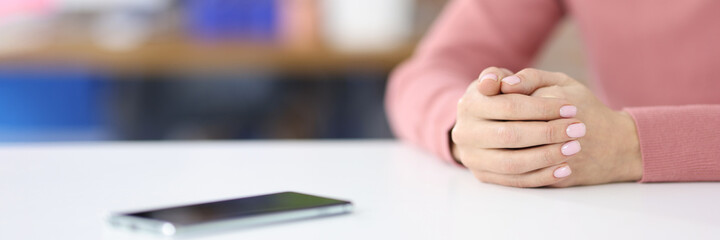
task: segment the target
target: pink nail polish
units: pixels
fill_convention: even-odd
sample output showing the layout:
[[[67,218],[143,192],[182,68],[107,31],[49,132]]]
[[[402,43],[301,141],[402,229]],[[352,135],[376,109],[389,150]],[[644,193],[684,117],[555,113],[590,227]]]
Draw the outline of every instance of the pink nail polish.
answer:
[[[574,106],[570,105],[566,105],[561,107],[559,112],[561,117],[574,117],[577,113],[577,108]]]
[[[584,123],[576,123],[568,126],[566,130],[566,135],[567,133],[568,137],[575,138],[583,137],[586,133],[586,127]]]
[[[562,145],[561,148],[561,153],[566,156],[574,155],[574,154],[578,153],[581,149],[581,147],[578,141],[577,140],[573,140]]]
[[[502,82],[506,83],[510,85],[515,85],[519,83],[520,83],[521,79],[518,77],[514,75],[513,76],[509,76],[502,79]]]
[[[556,169],[553,173],[554,177],[559,178],[564,178],[568,176],[572,173],[572,171],[569,166],[563,166],[563,167]]]
[[[483,75],[480,79],[481,82],[485,80],[486,79],[491,79],[495,81],[499,80],[498,79],[498,76],[496,74],[490,73],[486,73],[488,74]]]

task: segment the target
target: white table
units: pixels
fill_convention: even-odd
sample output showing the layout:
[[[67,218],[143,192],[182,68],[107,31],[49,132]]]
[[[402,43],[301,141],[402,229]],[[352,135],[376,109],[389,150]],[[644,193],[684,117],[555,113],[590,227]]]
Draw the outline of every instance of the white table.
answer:
[[[444,163],[417,149],[392,141],[241,141],[237,142],[185,142],[95,143],[8,145],[0,148],[0,240],[37,239],[92,239],[145,238],[149,236],[112,229],[105,224],[102,217],[108,212],[153,208],[246,196],[290,190],[352,200],[356,206],[354,214],[274,225],[210,235],[207,239],[520,239],[720,239],[720,183],[617,184],[563,189],[519,189],[480,183],[466,170]]]

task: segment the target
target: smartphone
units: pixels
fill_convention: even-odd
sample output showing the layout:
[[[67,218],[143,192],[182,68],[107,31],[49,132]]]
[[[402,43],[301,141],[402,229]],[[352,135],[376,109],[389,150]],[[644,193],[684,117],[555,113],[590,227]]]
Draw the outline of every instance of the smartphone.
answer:
[[[204,234],[224,230],[310,218],[344,214],[352,212],[353,206],[351,202],[299,193],[295,192],[283,192],[277,193],[212,202],[135,212],[113,214],[108,219],[110,224],[117,227],[169,236],[192,234]]]

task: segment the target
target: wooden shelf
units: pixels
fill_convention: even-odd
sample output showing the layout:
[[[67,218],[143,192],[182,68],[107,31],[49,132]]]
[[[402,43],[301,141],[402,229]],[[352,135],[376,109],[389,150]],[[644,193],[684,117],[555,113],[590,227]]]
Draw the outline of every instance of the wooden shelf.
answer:
[[[284,71],[336,71],[348,69],[369,68],[390,69],[411,55],[415,44],[410,44],[392,52],[372,53],[343,53],[331,50],[325,47],[290,48],[279,46],[236,43],[224,43],[208,44],[179,41],[153,41],[133,50],[122,52],[111,51],[98,47],[91,43],[57,43],[34,50],[12,55],[0,56],[0,63],[47,62],[72,62],[87,63],[112,70],[123,71],[165,71],[231,69],[254,68],[269,68]]]

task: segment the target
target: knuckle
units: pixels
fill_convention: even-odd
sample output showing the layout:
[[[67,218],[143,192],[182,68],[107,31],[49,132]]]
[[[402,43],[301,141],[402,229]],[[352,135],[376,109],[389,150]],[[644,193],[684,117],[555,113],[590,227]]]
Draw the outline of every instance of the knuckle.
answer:
[[[466,96],[460,99],[457,104],[457,113],[458,119],[465,117],[470,117],[475,118],[484,116],[482,109],[486,109],[485,104],[483,100],[469,97]]]
[[[463,137],[463,132],[460,128],[459,125],[456,124],[451,130],[451,138],[454,143],[462,143]]]
[[[557,161],[557,155],[553,153],[555,152],[550,150],[544,150],[546,151],[542,151],[541,155],[538,157],[541,159],[538,159],[546,165],[543,166],[549,166],[554,165]]]
[[[556,72],[554,73],[557,78],[561,80],[561,82],[566,83],[577,83],[577,81],[569,75],[563,72]]]
[[[458,116],[462,116],[466,114],[467,112],[467,106],[466,106],[468,103],[467,99],[464,98],[466,97],[463,97],[459,99],[457,103],[457,114]]]
[[[507,182],[509,186],[520,188],[524,188],[529,186],[529,184],[525,181],[520,178],[516,177],[511,177]]]
[[[565,73],[563,72],[554,72],[554,74],[555,74],[560,78],[564,80],[572,79],[571,78],[571,77]]]
[[[521,69],[519,72],[518,70],[518,74],[521,73],[528,73],[534,70],[533,68],[525,68]]]
[[[515,143],[519,141],[519,136],[516,129],[510,126],[501,126],[496,129],[496,135],[497,139],[496,139],[500,144],[505,145],[510,145]]]
[[[542,126],[545,137],[546,143],[554,143],[557,139],[559,137],[557,132],[556,127],[550,124],[546,124],[543,127]]]
[[[564,91],[558,86],[554,85],[552,86],[546,86],[538,89],[534,91],[531,95],[532,96],[547,98],[555,99],[559,101],[566,102],[565,104],[569,104],[569,102],[567,102],[567,98]]]
[[[527,183],[526,182],[525,188],[535,188],[542,187],[547,185],[549,184],[539,181],[535,181]]]
[[[461,110],[465,110],[469,109],[474,102],[476,100],[466,94],[460,98],[457,103],[458,109]]]
[[[465,153],[465,152],[461,146],[457,146],[454,153],[457,155],[455,156],[460,163],[464,166],[468,167],[469,169],[469,162]]]
[[[521,76],[530,78],[535,77],[537,76],[538,72],[538,70],[533,68],[525,68],[521,70],[516,74]]]
[[[526,188],[530,188],[541,187],[546,185],[548,185],[541,180],[541,179],[530,178],[528,179],[523,179],[519,184],[520,186],[518,187]]]
[[[555,118],[559,117],[559,108],[551,104],[545,103],[541,104],[535,109],[537,109],[541,112],[539,114],[543,116],[545,116],[549,118]]]
[[[520,105],[519,103],[515,101],[510,100],[508,101],[503,101],[499,104],[499,108],[498,110],[501,116],[506,119],[510,118],[515,115],[519,111]]]
[[[520,174],[524,172],[522,167],[520,163],[516,161],[509,160],[509,161],[502,162],[500,171],[505,174]]]

